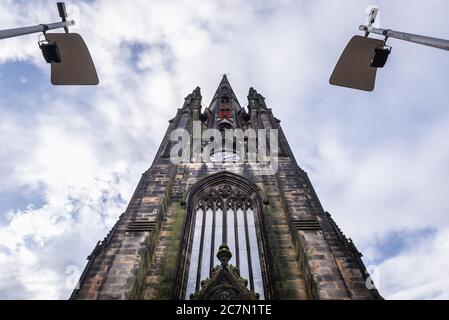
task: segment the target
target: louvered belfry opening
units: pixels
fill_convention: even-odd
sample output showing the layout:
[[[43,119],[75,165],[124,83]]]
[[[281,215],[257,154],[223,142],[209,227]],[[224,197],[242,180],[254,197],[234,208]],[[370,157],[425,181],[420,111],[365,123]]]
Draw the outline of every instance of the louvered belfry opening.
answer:
[[[221,118],[232,118],[232,112],[230,100],[228,97],[223,97],[220,99],[219,116]]]
[[[156,225],[156,223],[155,221],[145,220],[133,220],[128,226],[127,231],[130,232],[151,232],[155,229]]]

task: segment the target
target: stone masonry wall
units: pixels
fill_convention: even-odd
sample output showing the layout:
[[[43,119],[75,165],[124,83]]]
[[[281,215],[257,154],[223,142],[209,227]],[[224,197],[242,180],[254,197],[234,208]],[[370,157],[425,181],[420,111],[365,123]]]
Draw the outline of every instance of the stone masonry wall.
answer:
[[[260,217],[263,221],[266,250],[270,257],[271,299],[381,299],[376,290],[367,290],[365,283],[367,274],[359,253],[351,241],[346,238],[329,215],[323,209],[306,173],[298,166],[278,120],[266,106],[264,98],[251,88],[249,98],[251,107],[249,128],[279,129],[280,152],[279,169],[276,175],[257,175],[258,164],[217,164],[191,163],[175,165],[170,162],[170,133],[177,128],[184,128],[191,131],[193,119],[198,120],[201,109],[201,97],[199,87],[185,99],[184,105],[170,122],[169,127],[150,169],[144,173],[127,208],[111,231],[102,242],[98,243],[89,257],[87,266],[80,280],[80,288],[74,290],[71,299],[175,299],[176,276],[179,265],[179,253],[186,217],[186,211],[182,196],[199,181],[209,175],[225,171],[231,172],[253,181],[259,189],[264,203]]]

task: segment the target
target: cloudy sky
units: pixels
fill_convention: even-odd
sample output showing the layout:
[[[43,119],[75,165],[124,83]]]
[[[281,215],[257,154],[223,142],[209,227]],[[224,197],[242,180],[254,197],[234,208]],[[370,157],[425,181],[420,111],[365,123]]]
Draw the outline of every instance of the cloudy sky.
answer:
[[[368,93],[330,86],[327,80],[345,44],[364,21],[366,6],[375,4],[381,7],[381,26],[394,29],[449,39],[449,4],[446,0],[368,1],[363,0],[243,1],[136,1],[67,1],[69,11],[78,24],[75,30],[83,35],[95,60],[101,83],[98,87],[54,87],[49,84],[49,69],[38,50],[36,34],[0,42],[0,299],[67,299],[72,289],[74,270],[83,270],[87,256],[124,210],[141,175],[149,166],[170,119],[183,102],[183,98],[197,86],[202,87],[203,103],[208,104],[223,74],[227,73],[240,102],[245,105],[249,87],[253,86],[266,97],[268,103],[282,123],[299,163],[309,174],[323,205],[364,254],[364,261],[372,271],[382,295],[389,299],[449,299],[449,87],[448,82],[449,56],[447,52],[391,39],[393,53],[385,69],[379,72],[376,91]],[[55,1],[0,0],[0,29],[56,21],[58,17]]]

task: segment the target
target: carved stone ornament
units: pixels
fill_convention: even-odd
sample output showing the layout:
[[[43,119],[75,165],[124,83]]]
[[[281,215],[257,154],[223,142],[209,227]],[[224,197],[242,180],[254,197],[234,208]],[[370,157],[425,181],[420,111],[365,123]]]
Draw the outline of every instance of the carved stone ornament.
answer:
[[[216,257],[218,258],[222,264],[213,268],[211,277],[206,279],[201,282],[201,289],[190,296],[191,300],[259,300],[259,294],[251,291],[247,288],[248,281],[240,277],[238,269],[235,266],[227,264],[232,255],[227,245],[221,245]]]
[[[210,209],[223,209],[223,205],[226,203],[227,208],[244,209],[252,209],[253,205],[253,201],[250,196],[244,193],[237,188],[226,184],[222,184],[210,189],[203,193],[203,194],[197,203],[196,208],[205,210]]]

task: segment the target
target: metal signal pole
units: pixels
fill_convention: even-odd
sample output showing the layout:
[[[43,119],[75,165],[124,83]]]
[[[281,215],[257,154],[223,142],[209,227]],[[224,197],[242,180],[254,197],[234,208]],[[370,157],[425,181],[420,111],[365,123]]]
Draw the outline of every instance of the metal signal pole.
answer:
[[[62,22],[51,23],[47,24],[41,24],[32,26],[0,30],[0,40],[3,39],[25,35],[30,34],[36,33],[45,32],[49,30],[64,28],[67,33],[68,31],[68,27],[74,25],[75,21],[72,20],[66,21],[67,15],[65,3],[59,1],[57,4],[60,17],[62,18]]]
[[[431,37],[418,35],[386,29],[376,28],[363,25],[359,25],[359,30],[364,31],[368,33],[372,33],[382,35],[386,37],[393,38],[406,41],[428,46],[449,51],[449,40],[442,39]]]

